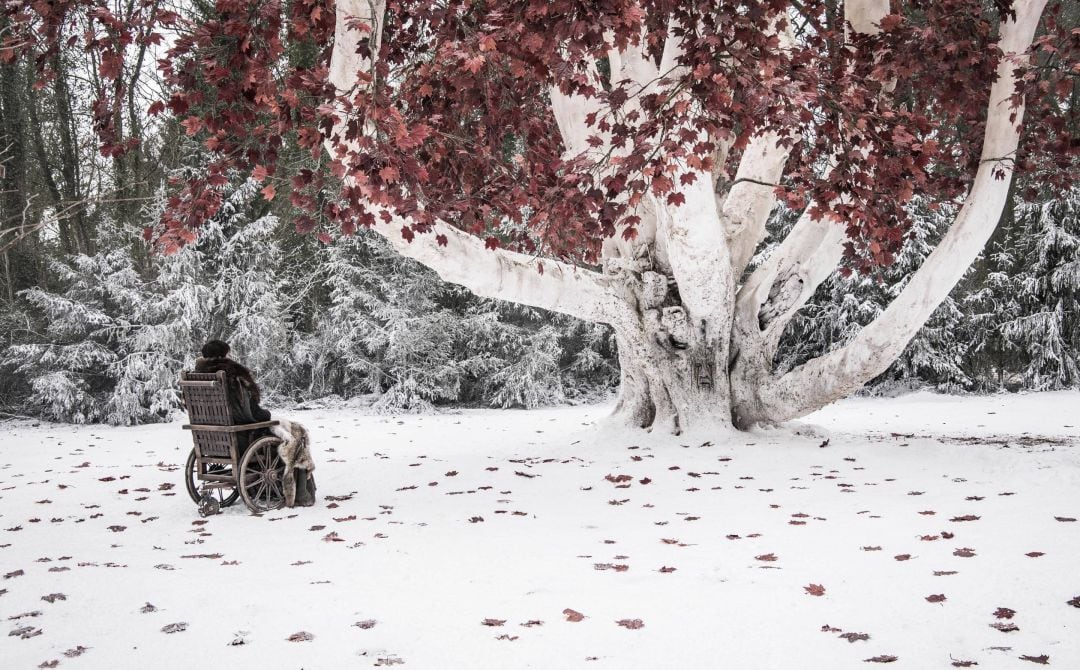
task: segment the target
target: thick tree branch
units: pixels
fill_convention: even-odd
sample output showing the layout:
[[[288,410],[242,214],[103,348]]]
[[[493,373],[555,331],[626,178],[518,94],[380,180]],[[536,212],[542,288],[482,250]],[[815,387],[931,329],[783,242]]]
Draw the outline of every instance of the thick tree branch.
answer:
[[[781,142],[781,134],[774,131],[765,131],[754,136],[744,152],[732,184],[723,200],[720,213],[731,254],[732,267],[736,277],[741,276],[766,232],[766,223],[776,201],[775,186],[781,180],[790,150],[789,144]],[[781,15],[776,21],[784,20],[786,24],[782,32],[773,27],[779,39],[779,49],[790,49],[794,42],[793,28],[785,15]]]
[[[1014,168],[1013,161],[988,160],[997,157],[1014,155],[1018,146],[1024,110],[1023,102],[1014,107],[1012,98],[1016,84],[1015,72],[1030,44],[1047,0],[1020,0],[1014,4],[1017,19],[1003,21],[999,46],[1006,57],[998,64],[997,77],[991,89],[981,163],[968,196],[949,231],[895,300],[847,345],[809,362],[770,382],[760,395],[768,420],[781,421],[804,415],[849,394],[888,368],[960,279],[985,246],[995,228],[1007,199],[1010,180]]]
[[[436,221],[429,232],[415,235],[410,242],[402,236],[402,229],[410,225],[406,219],[391,212],[387,222],[377,211],[372,229],[386,239],[396,251],[432,269],[444,280],[462,285],[480,296],[510,301],[569,314],[586,320],[610,322],[624,317],[620,305],[601,274],[558,261],[541,259],[501,249],[489,250],[481,239],[441,221]],[[362,40],[371,39],[371,53],[377,53],[385,4],[384,0],[338,0],[335,43],[330,66],[330,81],[343,93],[355,91],[360,84],[360,74],[371,70],[370,60],[357,52]],[[326,149],[333,155],[343,140],[328,139]]]

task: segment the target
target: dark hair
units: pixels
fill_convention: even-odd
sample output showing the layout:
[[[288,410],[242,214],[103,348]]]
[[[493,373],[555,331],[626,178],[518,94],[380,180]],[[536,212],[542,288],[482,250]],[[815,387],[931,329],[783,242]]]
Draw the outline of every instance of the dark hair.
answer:
[[[206,358],[223,358],[227,356],[230,350],[229,344],[221,340],[210,340],[204,344],[201,350],[202,356]]]

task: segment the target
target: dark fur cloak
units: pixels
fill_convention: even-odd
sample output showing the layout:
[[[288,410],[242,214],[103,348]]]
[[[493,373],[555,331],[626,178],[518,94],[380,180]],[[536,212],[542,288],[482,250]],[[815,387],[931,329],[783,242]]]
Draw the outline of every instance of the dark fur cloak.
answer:
[[[261,392],[251,372],[244,366],[238,362],[228,358],[197,358],[194,371],[202,373],[214,373],[224,370],[227,379],[230,408],[234,421],[240,424],[271,420],[271,414],[260,406]]]

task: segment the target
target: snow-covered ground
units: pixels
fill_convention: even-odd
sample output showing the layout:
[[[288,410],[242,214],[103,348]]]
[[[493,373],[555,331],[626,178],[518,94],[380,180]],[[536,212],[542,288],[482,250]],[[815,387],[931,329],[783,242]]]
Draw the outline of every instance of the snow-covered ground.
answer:
[[[397,665],[434,670],[490,668],[652,668],[875,668],[874,660],[917,670],[979,664],[978,668],[1080,667],[1080,393],[958,398],[926,394],[842,402],[790,428],[699,441],[597,431],[608,407],[469,412],[388,418],[327,409],[293,413],[315,437],[319,505],[252,517],[240,503],[203,523],[184,490],[182,467],[191,439],[177,424],[127,428],[0,423],[0,614],[11,635],[0,635],[0,668],[284,668],[331,669]]]

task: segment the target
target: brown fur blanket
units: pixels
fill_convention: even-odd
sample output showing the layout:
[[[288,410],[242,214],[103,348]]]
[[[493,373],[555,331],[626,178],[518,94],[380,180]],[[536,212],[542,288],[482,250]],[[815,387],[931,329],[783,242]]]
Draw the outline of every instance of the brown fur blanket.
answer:
[[[311,506],[315,504],[315,486],[313,474],[315,467],[310,450],[310,440],[308,432],[304,426],[298,422],[280,419],[280,424],[270,429],[282,442],[278,448],[278,452],[285,464],[285,471],[283,483],[286,507],[303,506]]]

